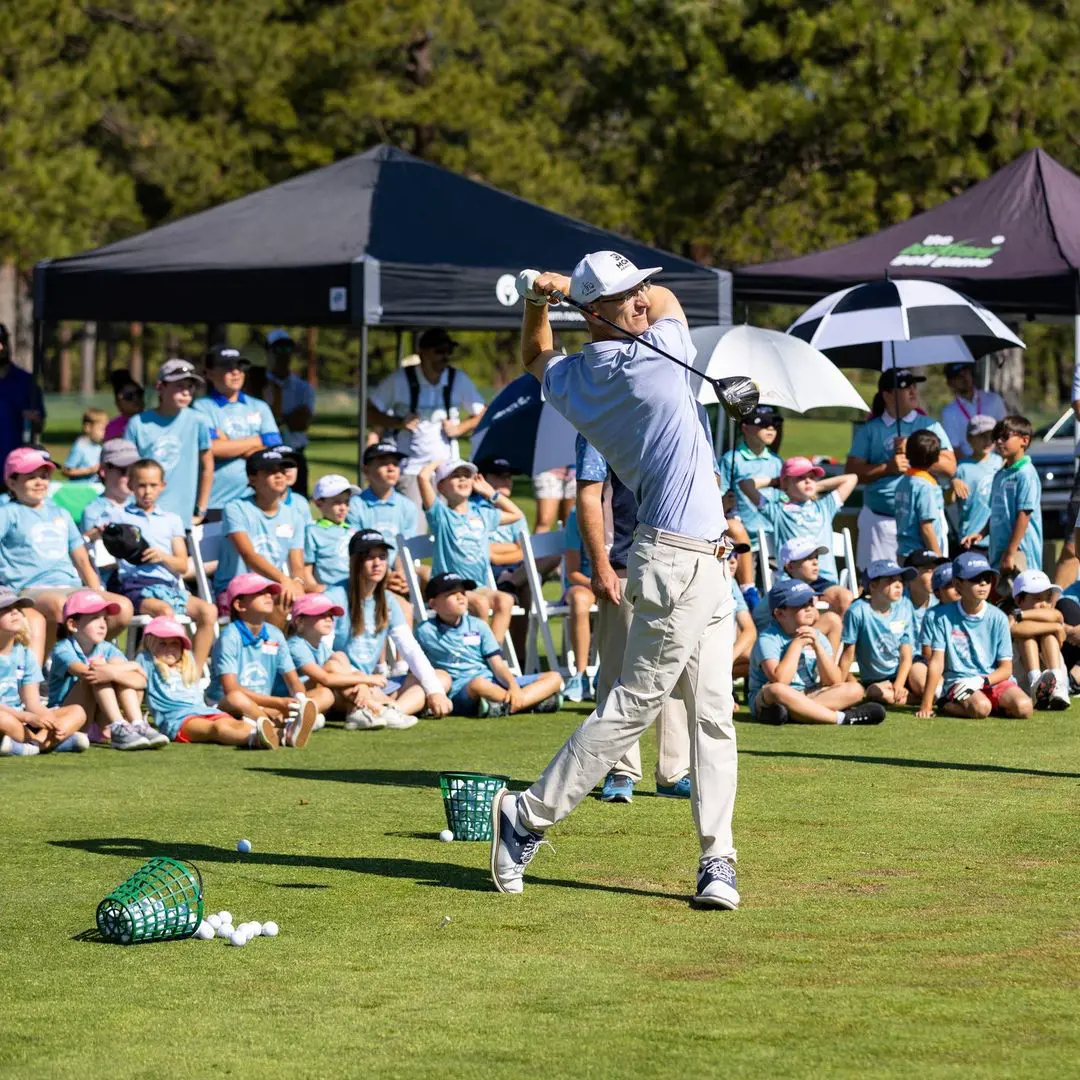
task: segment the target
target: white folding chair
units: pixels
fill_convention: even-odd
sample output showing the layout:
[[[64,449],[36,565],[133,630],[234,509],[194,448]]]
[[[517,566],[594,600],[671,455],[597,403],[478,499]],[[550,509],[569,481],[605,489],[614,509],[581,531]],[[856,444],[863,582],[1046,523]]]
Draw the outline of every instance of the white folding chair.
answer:
[[[429,611],[424,600],[423,591],[416,569],[416,564],[434,556],[434,541],[432,536],[426,534],[409,537],[399,534],[397,539],[398,552],[409,553],[401,561],[409,592],[409,596],[414,608],[415,621],[417,625],[429,618]]]
[[[186,530],[185,537],[192,566],[196,589],[196,596],[216,607],[216,602],[209,579],[206,564],[211,561],[216,561],[220,547],[221,536],[220,523],[213,523],[209,525],[195,525]],[[219,615],[215,625],[215,638],[221,627],[229,623],[228,617]],[[207,558],[208,553],[212,558]]]
[[[758,528],[757,535],[759,560],[762,584],[762,593],[767,594],[772,584],[772,569],[770,565],[770,553],[767,534],[763,528]]]
[[[838,584],[857,594],[858,590],[853,544],[849,528],[832,534],[832,552],[835,558],[843,560],[843,568],[838,565]]]

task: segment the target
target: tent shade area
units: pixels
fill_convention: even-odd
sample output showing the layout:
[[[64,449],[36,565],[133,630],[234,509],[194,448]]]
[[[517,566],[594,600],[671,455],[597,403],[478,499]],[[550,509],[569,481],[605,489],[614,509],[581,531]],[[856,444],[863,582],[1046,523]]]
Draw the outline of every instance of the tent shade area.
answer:
[[[1071,317],[1080,314],[1078,274],[1080,267],[1080,178],[1041,149],[1032,150],[949,201],[875,234],[822,252],[786,260],[741,268],[734,273],[737,300],[807,304],[827,294],[858,283],[885,278],[921,278],[941,281],[997,313],[1031,317]]]
[[[639,244],[429,163],[384,144],[366,152],[96,250],[39,264],[35,269],[34,312],[37,320],[71,319],[187,323],[259,323],[407,327],[444,325],[460,329],[492,329],[519,326],[522,306],[512,281],[522,267],[568,272],[590,250],[616,249],[639,265],[662,265],[664,282],[678,293],[692,325],[731,321],[731,274]],[[553,322],[581,323],[577,312],[555,310]]]

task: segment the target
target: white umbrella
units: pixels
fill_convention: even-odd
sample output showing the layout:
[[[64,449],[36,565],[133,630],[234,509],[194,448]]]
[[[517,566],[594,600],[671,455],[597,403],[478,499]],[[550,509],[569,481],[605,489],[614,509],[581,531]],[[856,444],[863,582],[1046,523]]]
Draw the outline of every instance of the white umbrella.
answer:
[[[733,327],[707,326],[694,329],[690,334],[697,351],[695,367],[710,379],[741,375],[751,377],[760,388],[760,402],[802,413],[811,409],[827,407],[848,407],[868,414],[869,407],[845,375],[819,350],[796,337],[781,332],[744,325]],[[697,401],[707,405],[718,401],[711,384],[699,376],[695,378]]]

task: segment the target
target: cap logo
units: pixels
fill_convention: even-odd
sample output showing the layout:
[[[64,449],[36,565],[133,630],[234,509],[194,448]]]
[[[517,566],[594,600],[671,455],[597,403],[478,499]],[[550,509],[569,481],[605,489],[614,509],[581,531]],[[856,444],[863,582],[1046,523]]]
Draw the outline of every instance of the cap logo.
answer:
[[[586,296],[588,296],[597,291],[598,285],[594,280],[587,280],[582,283],[581,288],[582,293]]]
[[[622,270],[626,268],[629,264],[629,260],[624,256],[623,256],[618,253],[612,253],[612,261],[616,264],[617,269]]]

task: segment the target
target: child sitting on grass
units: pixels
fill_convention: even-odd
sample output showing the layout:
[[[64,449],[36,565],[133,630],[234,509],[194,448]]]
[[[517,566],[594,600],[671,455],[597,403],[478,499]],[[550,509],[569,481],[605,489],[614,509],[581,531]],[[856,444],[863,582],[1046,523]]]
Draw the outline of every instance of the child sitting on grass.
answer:
[[[491,534],[497,527],[522,519],[522,511],[504,495],[497,493],[479,474],[472,462],[450,461],[426,464],[417,477],[428,526],[434,541],[433,576],[451,572],[476,583],[467,599],[470,613],[490,622],[497,642],[502,642],[509,627],[514,597],[487,586],[490,566],[489,553]],[[487,501],[488,505],[472,500],[474,494]]]
[[[592,566],[583,545],[577,522],[577,509],[572,508],[565,523],[566,545],[564,556],[564,590],[561,602],[569,608],[570,613],[566,626],[574,656],[574,669],[565,685],[564,696],[567,701],[580,702],[586,699],[595,700],[595,689],[591,684],[587,672],[591,643],[591,610],[597,601],[591,587]]]
[[[45,708],[40,697],[40,684],[44,681],[41,668],[29,646],[29,634],[24,612],[34,607],[31,600],[19,597],[8,588],[0,586],[0,737],[0,756],[32,756],[42,752],[83,751],[89,747],[89,739],[80,731],[86,720],[85,711],[78,705],[65,706],[52,710]]]
[[[947,559],[928,549],[919,549],[912,552],[900,562],[905,569],[915,569],[916,575],[906,582],[907,595],[912,605],[914,620],[913,640],[917,643],[925,640],[924,623],[928,618],[931,611],[937,607],[939,602],[934,592],[934,573],[939,567],[950,564]]]
[[[274,610],[274,598],[282,593],[280,584],[254,573],[242,573],[230,580],[224,599],[232,621],[222,629],[211,656],[211,682],[207,697],[223,711],[255,724],[259,746],[274,748],[283,745],[302,749],[306,746],[317,719],[318,711],[315,703],[307,698],[283,633],[268,621]],[[276,695],[272,692],[280,675],[288,695]]]
[[[968,551],[953,561],[953,578],[960,595],[959,601],[941,606],[928,623],[927,630],[931,653],[926,683],[917,716],[924,718],[934,716],[937,690],[942,687],[939,710],[949,716],[984,718],[994,713],[1015,718],[1026,718],[1032,715],[1032,702],[1012,677],[1012,648],[1008,620],[1003,611],[986,603],[999,577],[983,553]]]
[[[790,579],[804,581],[814,592],[819,616],[816,626],[829,640],[835,652],[839,647],[843,615],[851,605],[853,597],[850,591],[823,578],[820,573],[820,560],[827,550],[813,537],[801,536],[790,539],[781,546],[777,559],[778,572],[781,580]],[[755,624],[760,632],[773,619],[767,596],[756,607],[753,614]]]
[[[933,606],[916,613],[913,606],[916,660],[921,656],[924,668],[929,662],[932,650],[929,643],[932,621],[942,606],[959,600],[959,594],[953,580],[952,562],[945,562],[933,568],[931,579]]]
[[[844,617],[840,672],[847,679],[855,660],[859,667],[859,680],[866,689],[867,700],[893,705],[907,705],[909,689],[920,696],[925,680],[925,667],[920,656],[915,659],[914,616],[910,602],[904,594],[904,582],[916,576],[914,568],[903,569],[890,559],[871,562],[867,571],[869,594],[851,605]]]
[[[261,745],[256,727],[249,721],[232,716],[206,704],[200,684],[201,666],[192,650],[192,643],[183,627],[173,618],[158,615],[147,625],[137,660],[147,679],[146,697],[150,716],[155,728],[170,740],[180,743],[210,743],[240,747],[257,747]]]
[[[931,430],[919,430],[906,439],[905,448],[909,468],[896,487],[894,498],[894,512],[896,521],[898,554],[901,559],[917,550],[930,550],[940,556],[944,554],[945,523],[944,518],[944,500],[941,487],[930,471],[937,465],[941,450],[941,441]]]
[[[752,716],[762,723],[778,725],[792,720],[802,723],[827,724],[879,724],[885,719],[885,710],[879,702],[860,704],[865,694],[860,683],[845,681],[833,657],[833,650],[828,640],[815,626],[818,617],[813,590],[803,581],[787,579],[774,584],[767,597],[774,619],[760,634],[752,654],[750,666],[749,708]]]
[[[108,414],[101,408],[88,408],[82,416],[82,433],[73,442],[61,471],[66,480],[78,483],[89,483],[97,476],[102,452],[102,445],[105,439],[105,429],[108,422]]]
[[[1012,589],[1015,607],[1009,621],[1018,678],[1022,681],[1026,676],[1028,692],[1037,710],[1066,710],[1070,705],[1068,676],[1061,650],[1066,638],[1063,613],[1055,606],[1062,591],[1043,571],[1029,569],[1021,572],[1015,579]]]
[[[63,609],[62,637],[52,651],[48,685],[48,707],[79,706],[85,712],[90,742],[108,743],[116,750],[140,750],[165,746],[169,740],[150,727],[143,718],[140,700],[147,681],[139,665],[126,659],[119,649],[106,640],[109,616],[117,615],[117,605],[93,590],[79,590],[67,597]]]
[[[972,545],[985,551],[987,545],[985,533],[989,521],[993,478],[1003,463],[1001,457],[993,451],[996,420],[988,415],[978,414],[971,417],[967,426],[967,440],[971,448],[970,455],[960,460],[950,486],[958,510],[957,531],[960,537],[977,534],[983,537]]]
[[[364,529],[354,534],[350,542],[349,617],[348,638],[338,643],[343,653],[327,662],[328,671],[359,674],[361,682],[371,688],[365,701],[358,701],[345,720],[347,729],[388,727],[405,728],[415,724],[414,715],[424,709],[434,717],[446,716],[451,710],[451,703],[445,692],[450,688],[450,676],[433,669],[388,588],[389,549],[380,531]],[[409,674],[405,682],[377,673],[389,639],[408,668]]]
[[[747,678],[749,674],[750,657],[757,638],[758,632],[748,606],[745,593],[739,586],[735,578],[737,563],[742,553],[736,549],[730,553],[728,570],[732,581],[731,592],[735,607],[736,636],[733,648],[733,679]]]
[[[349,541],[356,528],[348,522],[350,501],[359,490],[340,474],[330,474],[320,478],[315,485],[313,496],[316,519],[305,527],[303,544],[304,582],[307,593],[322,593],[333,605],[342,609],[342,613],[335,627],[335,636],[346,633],[348,609],[347,591],[349,571]]]
[[[432,577],[425,590],[425,596],[435,615],[420,625],[415,636],[432,664],[449,674],[452,682],[449,694],[455,715],[501,716],[526,712],[556,712],[561,706],[561,676],[555,671],[515,677],[502,657],[500,648],[487,624],[468,613],[468,594],[477,584],[453,572],[444,572]]]

